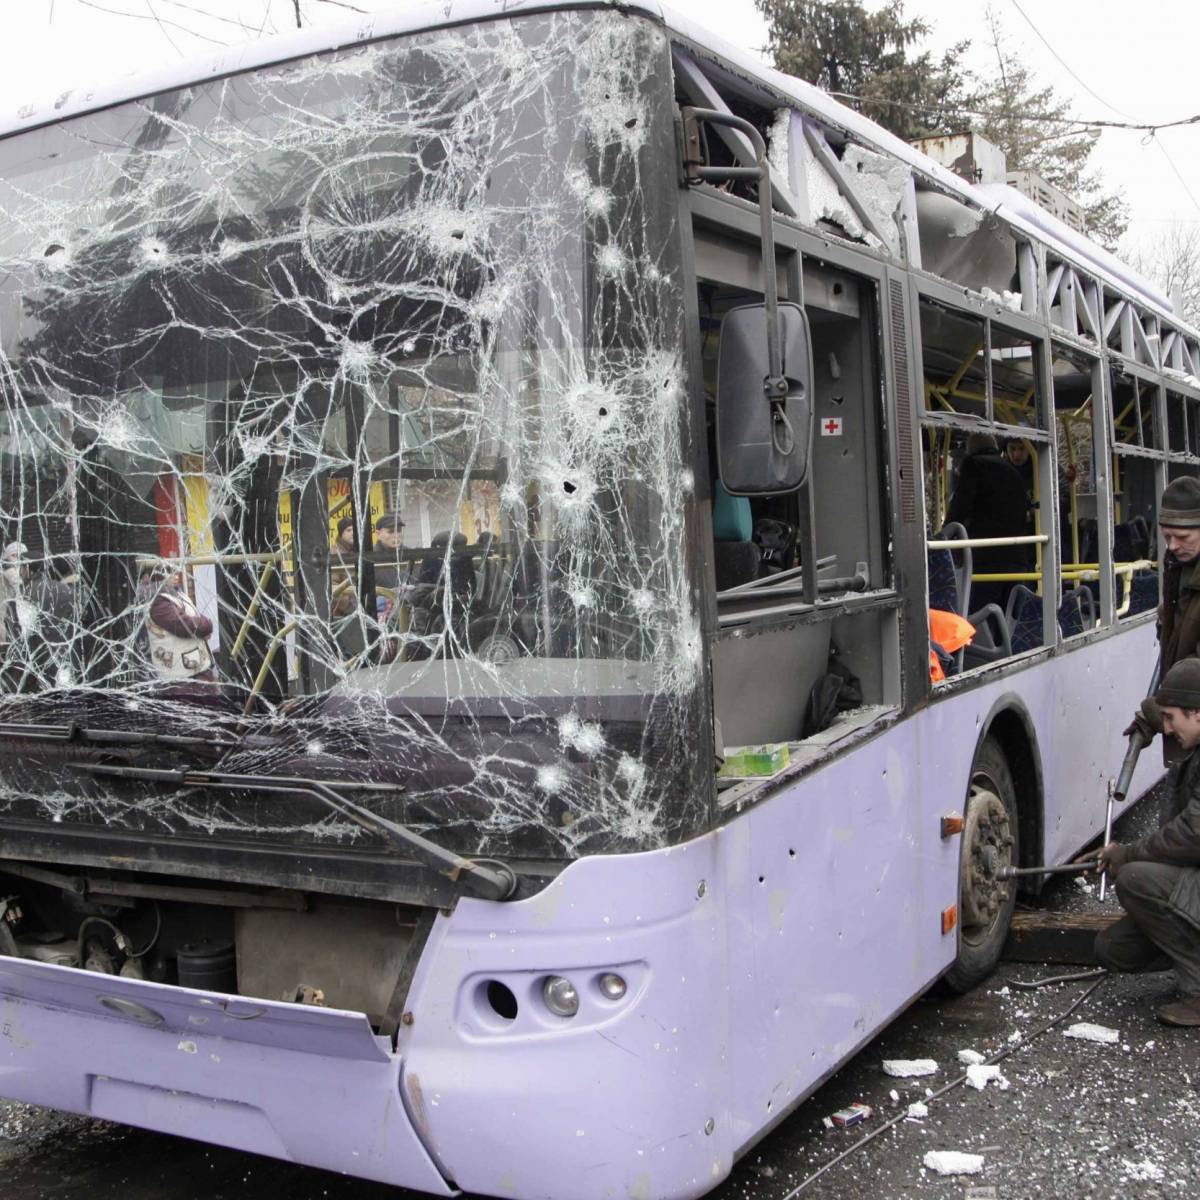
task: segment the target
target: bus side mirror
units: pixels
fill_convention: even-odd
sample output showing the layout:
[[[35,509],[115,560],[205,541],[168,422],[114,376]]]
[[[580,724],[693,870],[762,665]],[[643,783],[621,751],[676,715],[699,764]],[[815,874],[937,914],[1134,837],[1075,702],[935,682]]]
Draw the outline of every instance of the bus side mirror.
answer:
[[[717,442],[719,478],[728,492],[735,495],[777,495],[797,491],[806,481],[810,464],[813,426],[812,380],[813,376],[811,339],[807,314],[798,304],[780,303],[777,307],[781,369],[780,377],[771,379],[768,326],[774,315],[766,304],[742,306],[728,311],[721,324],[717,396]]]

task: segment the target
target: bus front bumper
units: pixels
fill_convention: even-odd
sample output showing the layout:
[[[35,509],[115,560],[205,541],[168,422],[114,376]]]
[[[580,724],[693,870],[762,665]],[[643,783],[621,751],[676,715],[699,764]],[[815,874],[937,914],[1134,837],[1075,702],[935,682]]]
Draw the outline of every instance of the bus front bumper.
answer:
[[[187,990],[20,959],[0,957],[0,1096],[221,1145],[441,1195],[454,1194],[426,1152],[405,1111],[400,1088],[401,1060],[387,1040],[374,1035],[364,1014]]]

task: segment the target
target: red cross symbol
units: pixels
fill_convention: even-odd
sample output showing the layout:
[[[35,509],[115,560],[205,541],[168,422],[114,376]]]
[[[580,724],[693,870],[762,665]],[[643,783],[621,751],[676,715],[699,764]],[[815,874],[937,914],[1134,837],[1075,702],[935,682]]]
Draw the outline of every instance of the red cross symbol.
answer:
[[[821,431],[824,436],[840,436],[842,433],[842,418],[828,418],[822,422]]]

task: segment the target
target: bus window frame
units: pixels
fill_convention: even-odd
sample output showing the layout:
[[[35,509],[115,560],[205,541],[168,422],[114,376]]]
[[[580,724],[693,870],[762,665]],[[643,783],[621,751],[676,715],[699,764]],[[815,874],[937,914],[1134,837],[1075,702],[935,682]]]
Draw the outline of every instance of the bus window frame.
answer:
[[[761,292],[760,218],[757,205],[707,185],[680,188],[679,226],[681,239],[686,351],[689,364],[693,470],[696,481],[693,553],[700,555],[706,684],[711,694],[714,650],[718,643],[759,633],[792,629],[871,611],[888,614],[899,631],[912,626],[911,601],[902,582],[903,563],[913,554],[913,532],[900,520],[895,501],[901,488],[897,405],[886,304],[888,282],[896,273],[886,262],[811,234],[774,211],[773,227],[780,296],[804,303],[804,260],[817,259],[835,269],[853,274],[876,287],[878,376],[878,483],[882,504],[879,533],[882,546],[892,548],[884,557],[885,587],[863,595],[848,593],[823,601],[816,595],[816,576],[805,586],[804,602],[783,613],[748,613],[735,625],[720,626],[712,550],[711,469],[705,429],[706,399],[701,368],[701,334],[697,287],[700,279],[714,277],[711,269],[698,270],[697,240],[714,239],[729,250],[723,264],[729,278],[716,274],[716,281]],[[875,730],[900,718],[922,697],[921,673],[926,673],[926,650],[897,632],[895,664],[885,664],[885,712],[847,738],[795,763],[793,768],[750,788],[738,787],[736,810],[761,800],[836,754],[846,752]],[[817,549],[812,520],[812,472],[799,494],[800,524],[797,549],[809,561],[816,561]],[[714,803],[718,822],[729,819],[735,808],[718,797],[714,778]],[[919,520],[911,523],[920,533]]]
[[[681,225],[685,240],[684,264],[689,339],[698,336],[698,314],[693,311],[695,286],[701,277],[760,291],[758,206],[706,185],[681,190]],[[875,284],[878,300],[874,317],[879,327],[879,488],[882,497],[895,497],[898,488],[894,384],[886,364],[882,294],[887,285],[887,264],[811,235],[775,212],[773,224],[780,297],[804,304],[804,261],[815,260]],[[732,636],[734,631],[786,625],[815,612],[820,620],[873,607],[900,607],[896,552],[884,557],[884,575],[888,585],[860,597],[850,593],[825,600],[815,594],[815,578],[807,583],[804,607],[782,615],[755,615],[749,612],[737,626],[721,628],[718,623],[715,578],[711,554],[705,551],[706,617],[718,637]],[[704,275],[697,269],[696,231],[725,243],[731,252],[725,266],[748,274]],[[808,561],[816,561],[818,549],[811,519],[813,479],[811,474],[799,494],[801,522],[798,543]],[[688,351],[694,365],[694,416],[703,430],[705,399],[699,373],[699,342]],[[894,504],[886,503],[880,515],[880,541],[895,546],[899,530]],[[709,480],[711,468],[705,444],[694,446],[693,467],[697,480]],[[703,535],[712,541],[711,508],[705,518]],[[709,499],[706,484],[698,498]]]
[[[1113,579],[1113,532],[1111,378],[1109,356],[1101,349],[1076,339],[1054,336],[1053,347],[1060,347],[1071,356],[1085,359],[1091,364],[1092,382],[1092,452],[1097,513],[1105,513],[1104,521],[1097,520],[1097,558],[1099,565],[1100,615],[1097,633],[1113,628],[1116,624],[1115,611],[1116,606]]]
[[[1105,618],[1104,625],[1128,625],[1148,622],[1155,613],[1154,608],[1139,614],[1117,616],[1123,590],[1113,584],[1114,561],[1111,556],[1115,539],[1115,492],[1113,486],[1113,467],[1122,459],[1155,463],[1154,491],[1156,503],[1155,541],[1157,561],[1162,561],[1161,538],[1157,529],[1157,503],[1167,483],[1170,465],[1180,459],[1168,449],[1169,437],[1167,395],[1169,388],[1181,394],[1182,388],[1172,388],[1161,371],[1129,358],[1110,348],[1106,354],[1105,388],[1111,388],[1114,377],[1119,374],[1133,380],[1139,388],[1146,385],[1154,389],[1153,414],[1154,431],[1158,446],[1150,447],[1117,441],[1112,396],[1106,396],[1105,410],[1108,429],[1107,461],[1109,472],[1108,526],[1110,538],[1109,569],[1101,574],[1101,583],[1108,582],[1113,594],[1111,619]],[[1200,392],[1194,397],[1200,401]]]
[[[1050,327],[1039,319],[952,287],[926,273],[912,271],[915,306],[926,300],[984,323],[986,375],[987,419],[927,408],[924,402],[924,350],[918,306],[914,311],[914,341],[918,349],[921,385],[916,430],[955,430],[966,434],[986,432],[1005,438],[1022,438],[1037,446],[1040,508],[1037,523],[1048,541],[1041,544],[1042,593],[1057,597],[1061,590],[1061,553],[1058,536],[1057,445],[1051,427],[1053,381]],[[990,354],[993,325],[1030,341],[1038,358],[1038,389],[1035,425],[1025,427],[995,420]],[[1048,654],[1063,641],[1057,619],[1057,605],[1043,605],[1042,646],[974,667],[940,685],[939,690],[955,686],[957,678],[970,679],[1012,663]],[[1055,520],[1045,520],[1046,500],[1050,498]]]
[[[1200,468],[1200,389],[1192,387],[1179,378],[1163,375],[1163,386],[1167,404],[1173,396],[1182,401],[1185,425],[1184,436],[1184,450],[1172,450],[1168,444],[1165,449],[1168,464],[1183,465]],[[1169,423],[1169,406],[1167,416]]]

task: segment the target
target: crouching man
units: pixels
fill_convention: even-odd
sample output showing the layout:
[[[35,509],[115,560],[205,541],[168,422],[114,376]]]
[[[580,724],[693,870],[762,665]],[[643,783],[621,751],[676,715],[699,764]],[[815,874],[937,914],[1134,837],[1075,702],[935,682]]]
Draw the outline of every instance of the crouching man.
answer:
[[[1132,844],[1110,843],[1099,851],[1100,868],[1109,872],[1126,915],[1096,938],[1095,953],[1100,964],[1112,971],[1175,970],[1181,998],[1158,1008],[1156,1016],[1165,1024],[1200,1028],[1200,750],[1200,659],[1191,656],[1173,665],[1163,678],[1154,697],[1161,712],[1164,735],[1177,741],[1185,757],[1170,768],[1172,795],[1165,822],[1158,831]]]

